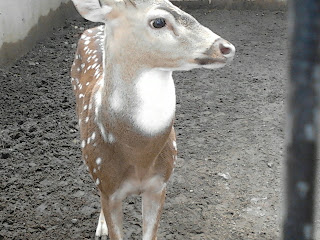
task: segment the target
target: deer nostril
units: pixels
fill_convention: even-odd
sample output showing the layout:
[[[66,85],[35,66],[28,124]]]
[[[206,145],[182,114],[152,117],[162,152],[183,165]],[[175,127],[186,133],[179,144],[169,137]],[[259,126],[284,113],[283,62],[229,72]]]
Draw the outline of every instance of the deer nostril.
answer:
[[[231,47],[227,46],[229,45],[223,45],[225,44],[221,43],[219,45],[220,50],[223,55],[227,55],[231,53],[232,50]]]

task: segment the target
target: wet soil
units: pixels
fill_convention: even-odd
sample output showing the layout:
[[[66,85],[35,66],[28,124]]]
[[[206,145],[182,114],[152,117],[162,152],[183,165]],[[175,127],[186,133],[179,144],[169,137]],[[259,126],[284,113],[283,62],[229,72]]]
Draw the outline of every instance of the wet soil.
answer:
[[[178,72],[174,74],[177,96],[176,130],[179,155],[175,172],[168,186],[167,197],[158,234],[158,239],[200,240],[205,239],[220,240],[279,239],[280,233],[282,164],[284,153],[284,130],[287,65],[287,14],[282,12],[256,11],[192,10],[192,14],[202,23],[234,44],[237,49],[236,58],[232,64],[222,69],[214,70],[194,70],[187,72]],[[0,70],[0,189],[0,239],[93,239],[100,209],[98,193],[81,159],[74,98],[70,82],[69,71],[75,53],[75,44],[84,28],[88,28],[94,25],[76,18],[67,21],[64,27],[57,29],[54,35],[39,43],[10,69]],[[141,239],[141,197],[129,197],[125,203],[125,228],[126,239]]]

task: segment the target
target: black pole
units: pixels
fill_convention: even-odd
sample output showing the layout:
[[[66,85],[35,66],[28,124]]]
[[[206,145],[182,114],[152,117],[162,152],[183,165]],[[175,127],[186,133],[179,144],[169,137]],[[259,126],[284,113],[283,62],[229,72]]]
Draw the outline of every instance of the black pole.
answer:
[[[316,0],[291,0],[289,3],[290,16],[289,20],[291,25],[290,32],[291,36],[290,69],[290,81],[288,124],[289,130],[287,146],[287,177],[286,188],[287,192],[283,236],[283,240],[307,240],[314,239],[314,195],[317,149],[317,136],[318,128],[317,124],[318,104],[318,89],[316,89],[317,84],[320,80],[319,53],[320,31],[320,1]]]

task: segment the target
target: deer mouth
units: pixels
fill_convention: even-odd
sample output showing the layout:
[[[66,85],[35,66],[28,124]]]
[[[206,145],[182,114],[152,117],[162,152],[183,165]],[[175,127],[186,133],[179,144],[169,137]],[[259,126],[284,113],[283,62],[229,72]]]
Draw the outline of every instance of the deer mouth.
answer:
[[[220,59],[208,57],[204,57],[206,58],[198,58],[194,59],[197,64],[201,65],[205,65],[220,64],[225,64],[227,61],[224,59]]]

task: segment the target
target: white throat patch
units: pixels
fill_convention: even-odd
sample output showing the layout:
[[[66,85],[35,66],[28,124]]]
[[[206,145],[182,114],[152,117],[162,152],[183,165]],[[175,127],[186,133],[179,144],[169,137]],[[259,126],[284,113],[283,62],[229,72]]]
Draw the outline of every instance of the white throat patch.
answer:
[[[153,136],[159,133],[169,126],[174,116],[175,112],[176,99],[174,83],[172,77],[172,72],[168,71],[156,70],[149,70],[144,72],[137,78],[136,83],[136,92],[138,100],[138,106],[135,110],[134,118],[134,122],[139,129],[145,134]]]

